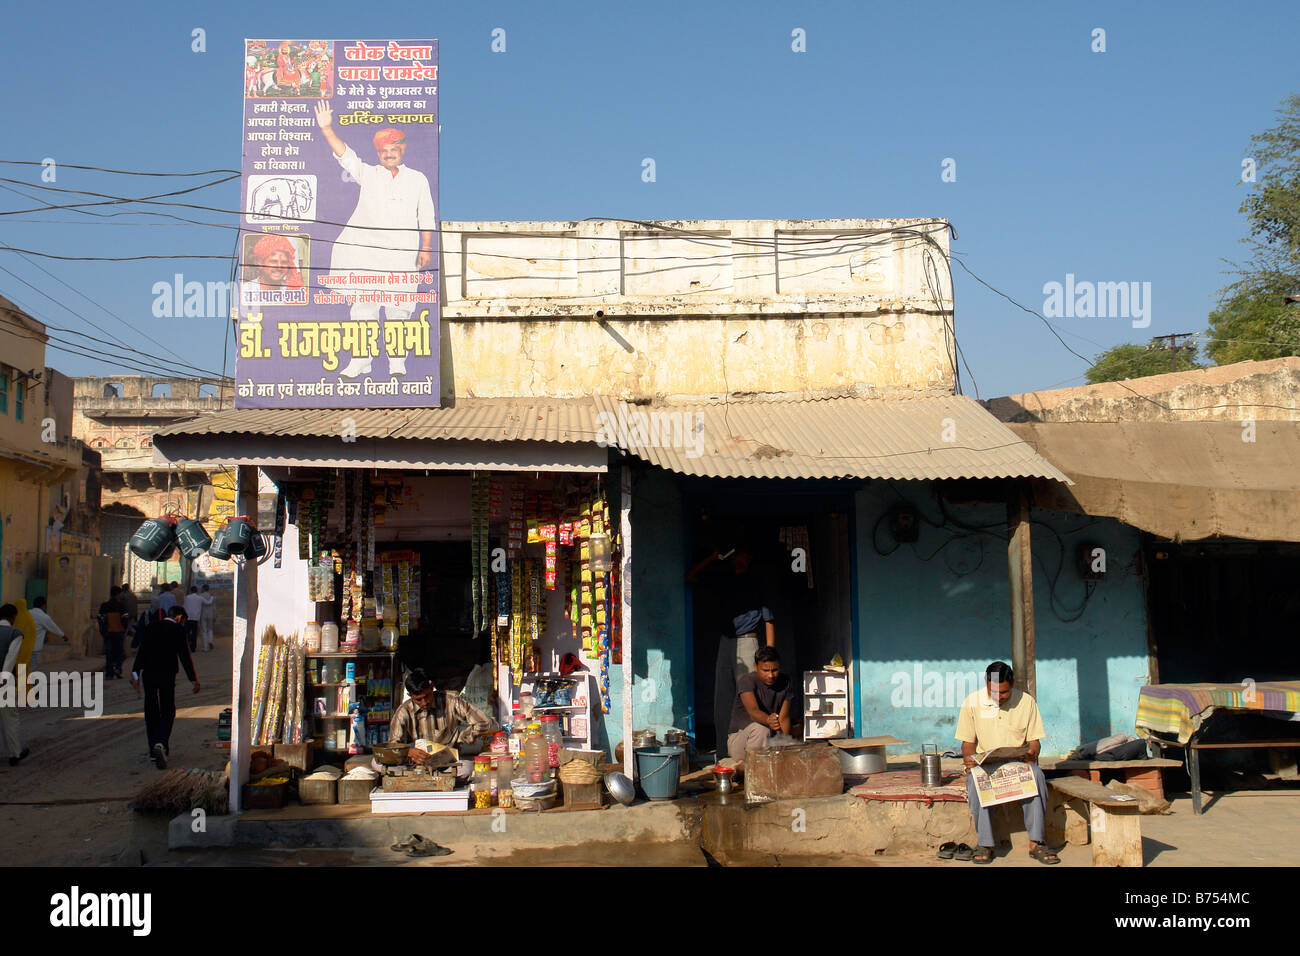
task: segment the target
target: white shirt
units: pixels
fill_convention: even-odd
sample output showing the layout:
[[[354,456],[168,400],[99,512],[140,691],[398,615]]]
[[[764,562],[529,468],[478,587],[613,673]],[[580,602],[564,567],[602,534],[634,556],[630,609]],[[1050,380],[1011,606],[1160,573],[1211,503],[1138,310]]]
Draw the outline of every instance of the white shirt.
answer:
[[[189,620],[196,622],[198,621],[202,612],[203,604],[202,597],[197,593],[188,593],[184,600],[183,605]]]
[[[39,652],[43,648],[47,631],[59,637],[65,637],[64,633],[48,614],[40,608],[32,608],[30,612],[36,624],[36,635],[33,653]]]
[[[0,667],[0,672],[14,674],[16,662],[23,640],[21,635],[12,641],[3,663]],[[7,620],[0,620],[0,625],[5,625],[12,626],[12,622]]]
[[[365,273],[414,271],[421,246],[420,231],[434,231],[436,218],[429,181],[423,173],[401,164],[395,176],[383,166],[364,164],[354,150],[349,146],[337,162],[360,186],[357,205],[345,228],[334,242],[331,258],[331,273],[354,271]],[[387,290],[404,288],[402,283],[386,284],[382,287]],[[410,292],[414,289],[418,277],[411,275]],[[374,284],[360,283],[351,288],[367,288]]]

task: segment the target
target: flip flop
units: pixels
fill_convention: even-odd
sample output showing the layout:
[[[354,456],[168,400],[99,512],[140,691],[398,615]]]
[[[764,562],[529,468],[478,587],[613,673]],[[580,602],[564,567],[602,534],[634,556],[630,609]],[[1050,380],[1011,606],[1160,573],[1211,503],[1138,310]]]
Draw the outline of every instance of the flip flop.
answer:
[[[405,840],[392,844],[389,848],[395,852],[406,852],[424,843],[424,838],[419,834],[409,834]]]
[[[955,848],[953,855],[953,860],[964,862],[968,862],[972,860],[973,856],[973,852],[970,846],[961,842]]]
[[[992,847],[978,846],[974,852],[971,858],[974,863],[983,865],[989,864],[993,861],[994,855]]]
[[[953,858],[954,852],[957,848],[957,844],[953,842],[945,842],[938,848],[937,857],[940,859],[949,860]]]
[[[1039,844],[1031,849],[1029,853],[1030,857],[1046,865],[1055,865],[1061,862],[1057,854],[1044,844]]]
[[[435,856],[442,856],[449,855],[453,852],[447,848],[430,841],[423,841],[417,845],[413,845],[409,847],[405,851],[407,855],[412,857]]]

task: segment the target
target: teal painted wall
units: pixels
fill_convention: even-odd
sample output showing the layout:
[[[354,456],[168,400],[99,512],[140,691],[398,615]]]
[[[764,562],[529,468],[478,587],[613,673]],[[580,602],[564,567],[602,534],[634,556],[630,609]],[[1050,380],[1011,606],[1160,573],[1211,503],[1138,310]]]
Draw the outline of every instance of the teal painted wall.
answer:
[[[651,729],[659,736],[668,728],[684,728],[690,708],[691,686],[691,652],[686,625],[686,593],[684,583],[686,552],[684,505],[677,475],[654,469],[635,472],[633,487],[632,524],[632,605],[634,641],[632,647],[634,730]],[[611,712],[605,716],[605,729],[610,755],[622,738],[622,665],[610,667]],[[618,480],[612,471],[611,481]]]
[[[919,749],[922,743],[952,744],[956,715],[964,692],[978,687],[985,667],[993,660],[1011,661],[1004,506],[947,506],[950,516],[968,525],[991,525],[986,533],[973,533],[950,524],[940,529],[922,521],[919,541],[882,556],[873,545],[873,531],[880,516],[904,497],[935,523],[945,521],[928,483],[880,483],[861,489],[856,496],[857,593],[859,654],[856,675],[860,703],[855,732],[864,736],[891,734]],[[1147,655],[1143,590],[1137,567],[1139,536],[1137,530],[1112,520],[1034,510],[1032,531],[1038,701],[1047,733],[1043,753],[1064,753],[1084,742],[1121,731],[1132,733],[1139,687],[1147,681]],[[1084,596],[1086,586],[1074,567],[1074,546],[1082,541],[1095,541],[1107,551],[1107,580],[1098,583],[1077,621]],[[1052,613],[1052,579],[1062,558],[1058,534],[1067,548],[1055,588],[1057,614]],[[885,525],[876,536],[880,552],[896,545]]]

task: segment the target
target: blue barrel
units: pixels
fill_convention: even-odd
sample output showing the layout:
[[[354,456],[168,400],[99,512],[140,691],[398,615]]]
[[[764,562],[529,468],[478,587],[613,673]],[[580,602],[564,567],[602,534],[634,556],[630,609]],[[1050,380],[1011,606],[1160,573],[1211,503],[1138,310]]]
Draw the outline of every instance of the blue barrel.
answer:
[[[645,796],[652,801],[672,800],[676,797],[680,779],[680,757],[683,751],[678,747],[637,748],[634,752],[640,785]]]

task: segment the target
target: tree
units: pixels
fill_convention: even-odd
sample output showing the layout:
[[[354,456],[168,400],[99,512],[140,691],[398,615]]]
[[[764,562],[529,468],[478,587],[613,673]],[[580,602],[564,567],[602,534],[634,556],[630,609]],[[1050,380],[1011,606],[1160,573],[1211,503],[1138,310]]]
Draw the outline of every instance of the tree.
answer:
[[[1099,354],[1086,374],[1088,383],[1093,384],[1137,378],[1171,372],[1168,340],[1155,338],[1150,344],[1123,344],[1115,346]],[[1193,343],[1178,344],[1176,360],[1178,372],[1205,367],[1197,361],[1197,348]]]
[[[1246,183],[1251,190],[1238,209],[1246,218],[1250,233],[1243,241],[1250,251],[1247,263],[1236,266],[1237,280],[1220,291],[1219,304],[1209,317],[1208,356],[1219,364],[1300,354],[1300,316],[1285,304],[1286,296],[1300,291],[1300,95],[1290,95],[1278,110],[1278,125],[1251,137],[1248,160],[1254,164],[1254,181]]]
[[[1300,306],[1286,304],[1285,293],[1276,289],[1257,292],[1241,291],[1224,301],[1209,316],[1209,340],[1204,351],[1218,365],[1250,360],[1261,360],[1300,355]]]

